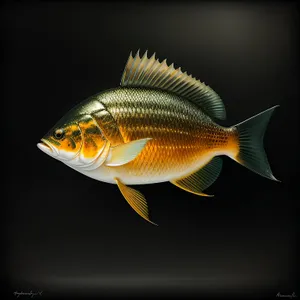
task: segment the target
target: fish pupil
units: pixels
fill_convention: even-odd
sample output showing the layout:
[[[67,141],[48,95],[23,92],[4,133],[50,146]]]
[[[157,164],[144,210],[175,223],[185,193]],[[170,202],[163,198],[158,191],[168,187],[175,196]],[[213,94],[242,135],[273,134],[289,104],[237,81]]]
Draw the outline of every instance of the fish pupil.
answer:
[[[56,130],[53,135],[55,135],[53,136],[57,139],[61,139],[64,135],[64,134],[63,130]]]

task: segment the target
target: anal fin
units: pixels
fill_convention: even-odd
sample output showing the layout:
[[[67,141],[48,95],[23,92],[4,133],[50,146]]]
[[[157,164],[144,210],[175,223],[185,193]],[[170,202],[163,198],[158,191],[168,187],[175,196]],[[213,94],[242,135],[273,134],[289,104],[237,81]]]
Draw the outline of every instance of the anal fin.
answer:
[[[151,221],[150,222],[149,216],[147,202],[144,196],[138,191],[132,188],[128,187],[124,184],[117,178],[115,178],[115,180],[122,194],[131,207],[143,218],[154,225],[158,226],[157,224]]]
[[[222,167],[222,159],[219,157],[214,157],[213,159],[198,171],[186,177],[177,180],[171,181],[171,183],[186,191],[202,196],[212,197],[214,195],[208,195],[202,192],[216,181],[221,171]]]

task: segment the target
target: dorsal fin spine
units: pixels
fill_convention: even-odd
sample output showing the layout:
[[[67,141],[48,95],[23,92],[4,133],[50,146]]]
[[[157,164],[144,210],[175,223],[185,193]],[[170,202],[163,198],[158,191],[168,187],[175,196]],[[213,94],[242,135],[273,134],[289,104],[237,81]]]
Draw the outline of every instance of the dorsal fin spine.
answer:
[[[174,68],[173,64],[169,67],[170,71],[169,69],[170,73],[168,74],[169,76],[169,78],[167,77],[163,79],[160,83],[161,88],[166,88],[166,86],[170,80],[172,80],[174,77],[175,72],[176,74],[176,70]]]
[[[156,60],[153,65],[150,74],[149,72],[149,76],[146,82],[144,83],[148,86],[151,85],[152,77],[155,76],[156,72],[156,71],[160,66],[160,64],[158,60]]]
[[[188,90],[185,92],[183,94],[184,97],[190,97],[198,92],[199,87],[195,84],[197,83],[195,81],[194,86],[190,91]]]
[[[137,72],[139,68],[141,59],[140,58],[139,53],[140,49],[139,49],[136,55],[133,68],[134,74],[133,74],[131,82],[134,82],[136,77]]]
[[[139,66],[138,71],[139,74],[137,79],[135,80],[137,80],[137,84],[141,83],[140,82],[141,77],[143,73],[142,71],[140,74],[140,70],[145,67],[144,64],[145,66],[145,62],[148,58],[147,55],[147,51],[146,51],[141,60],[141,62]]]
[[[189,99],[194,99],[199,96],[196,95],[202,90],[204,89],[197,88],[199,89],[195,90],[196,91],[192,94],[188,96],[192,98]],[[201,99],[202,97],[202,95],[198,97]]]
[[[181,92],[183,97],[186,97],[189,93],[189,86],[187,85]],[[191,91],[197,88],[196,83],[193,83],[192,87],[193,86],[195,87],[191,88]]]
[[[149,60],[146,66],[145,67],[145,68],[142,75],[141,74],[141,79],[140,77],[141,82],[143,81],[146,75],[149,71],[150,68],[150,71],[152,67],[155,60],[155,52]]]
[[[175,82],[182,76],[182,73],[179,67],[176,71],[175,69],[176,72],[173,78],[171,78],[170,82],[169,82],[163,87],[166,89],[170,89]]]
[[[183,73],[183,78],[181,78],[181,81],[176,85],[176,89],[174,86],[173,91],[173,92],[177,93],[177,92],[179,93],[180,92],[181,94],[182,88],[186,87],[189,83],[190,82],[187,82],[182,85],[181,84],[183,81],[184,83],[184,76],[188,74],[187,73],[188,72]]]
[[[161,64],[160,68],[159,69],[160,72],[157,72],[157,73],[153,78],[151,83],[149,83],[155,86],[160,78],[164,76],[166,71],[168,68],[168,67],[166,63],[166,58]]]
[[[153,69],[154,69],[157,62],[155,59],[151,65],[151,67],[147,72],[146,74],[145,72],[145,77],[147,76],[146,82],[143,77],[143,80],[144,84],[147,85],[148,85],[148,82],[151,75],[153,73]]]
[[[159,70],[161,69],[161,62],[160,64],[158,60],[157,59],[158,64],[155,69],[154,69],[152,73],[149,77],[149,82],[148,80],[147,85],[152,86],[154,86],[154,83],[156,78],[159,74]]]
[[[175,69],[171,70],[169,70],[169,74],[168,72],[169,77],[163,78],[164,79],[160,82],[160,86],[163,90],[165,88],[167,83],[173,78],[175,71]]]
[[[193,99],[195,98],[193,97],[200,97],[199,94],[202,90],[203,92],[203,88],[200,88],[200,87],[196,85],[198,83],[195,83],[196,87],[196,88],[191,91],[191,92],[186,94],[185,96],[187,97],[191,97],[190,99],[194,98]]]
[[[130,83],[134,82],[134,77],[136,73],[137,65],[137,64],[139,61],[139,49],[135,57],[134,58],[134,62],[133,60],[132,66],[130,70],[129,77],[129,83],[132,84]]]
[[[128,68],[125,68],[123,73],[121,82],[122,84],[123,79],[124,81],[125,79],[124,84],[128,84],[129,77],[127,75],[129,71],[129,70],[126,69]],[[132,51],[131,51],[127,61],[126,66],[133,60],[132,53]],[[126,78],[127,76],[127,80]]]
[[[175,79],[170,85],[165,88],[170,89],[174,90],[175,87],[181,82],[183,78],[182,78],[184,74],[182,72],[176,77],[174,77]]]
[[[173,69],[175,68],[171,67],[174,65],[172,63],[172,65],[168,67],[166,71],[168,73],[164,76],[166,77],[162,76],[161,77],[160,81],[157,82],[158,85],[162,87],[160,88],[163,88],[164,84],[161,84],[165,81],[163,80],[167,81],[168,77],[171,73],[171,72],[175,71]]]
[[[137,85],[141,84],[142,81],[145,74],[145,68],[141,71],[141,75],[140,73],[137,84],[139,84]],[[144,62],[145,64],[146,67],[149,62],[150,61],[148,61]]]
[[[184,77],[184,73],[182,73],[176,82],[175,81],[171,87],[173,92],[176,93],[176,92],[178,88],[182,84]]]

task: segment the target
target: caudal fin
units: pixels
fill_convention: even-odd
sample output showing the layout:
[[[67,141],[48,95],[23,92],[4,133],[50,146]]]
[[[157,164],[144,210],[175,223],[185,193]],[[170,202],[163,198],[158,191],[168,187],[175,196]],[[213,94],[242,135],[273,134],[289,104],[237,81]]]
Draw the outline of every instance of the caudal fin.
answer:
[[[234,158],[237,162],[251,170],[265,177],[273,180],[278,181],[272,173],[265,151],[263,145],[263,139],[266,128],[272,114],[276,107],[280,106],[277,105],[262,112],[234,126],[237,129],[239,138],[239,150],[237,154]]]

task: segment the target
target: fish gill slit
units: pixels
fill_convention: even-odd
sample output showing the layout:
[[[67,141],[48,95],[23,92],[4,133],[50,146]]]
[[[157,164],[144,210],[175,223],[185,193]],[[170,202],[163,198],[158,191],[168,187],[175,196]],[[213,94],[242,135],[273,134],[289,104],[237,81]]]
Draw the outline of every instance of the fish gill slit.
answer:
[[[97,99],[98,102],[102,105],[104,109],[98,110],[95,112],[93,113],[99,112],[103,110],[107,112],[110,116],[117,126],[119,130],[119,132],[123,142],[124,144],[124,138],[121,131],[120,130],[118,124],[113,116],[107,108],[106,105],[99,100]],[[103,134],[101,129],[98,124],[97,120],[91,115],[91,116],[96,123],[98,127],[102,134]]]

